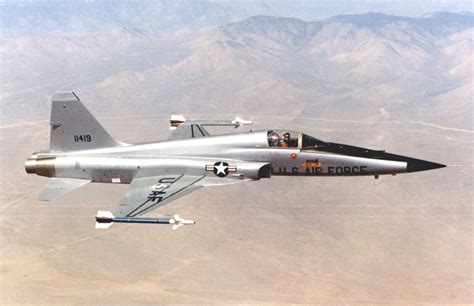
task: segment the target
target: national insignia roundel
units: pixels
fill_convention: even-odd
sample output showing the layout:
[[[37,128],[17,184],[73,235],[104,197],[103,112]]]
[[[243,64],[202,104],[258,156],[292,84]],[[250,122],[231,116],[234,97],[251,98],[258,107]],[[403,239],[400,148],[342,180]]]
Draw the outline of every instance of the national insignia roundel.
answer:
[[[227,176],[229,172],[229,164],[226,162],[216,162],[214,165],[214,169],[213,171],[216,176],[223,177]]]

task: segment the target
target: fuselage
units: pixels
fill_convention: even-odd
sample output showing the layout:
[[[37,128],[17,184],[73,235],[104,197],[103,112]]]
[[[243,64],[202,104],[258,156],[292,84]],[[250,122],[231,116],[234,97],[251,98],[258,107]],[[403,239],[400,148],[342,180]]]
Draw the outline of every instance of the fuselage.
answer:
[[[232,171],[224,175],[228,178],[246,179],[256,179],[278,175],[293,176],[350,176],[394,174],[432,169],[442,167],[443,165],[378,151],[332,143],[323,142],[301,133],[291,131],[292,136],[288,136],[287,146],[272,140],[276,132],[272,131],[253,132],[178,140],[118,146],[106,148],[65,152],[46,151],[34,154],[26,163],[27,172],[49,177],[61,177],[85,179],[95,182],[116,183],[128,183],[139,174],[144,175],[152,173],[183,173],[216,177],[216,173],[210,170],[217,163],[226,163]]]
[[[113,211],[98,211],[96,217],[96,228],[108,228],[113,222],[167,224],[173,224],[173,228],[195,222],[175,216],[171,218],[136,218],[203,187],[227,185],[277,176],[309,177],[346,176],[358,176],[392,174],[427,170],[444,167],[440,164],[374,150],[323,141],[300,132],[288,130],[272,130],[212,136],[204,126],[240,126],[253,123],[237,117],[233,120],[188,120],[183,116],[170,116],[170,136],[166,141],[136,144],[125,144],[112,137],[87,109],[73,91],[53,94],[51,105],[50,134],[49,150],[35,153],[25,161],[25,172],[51,178],[39,196],[39,200],[52,201],[91,182],[131,184]]]

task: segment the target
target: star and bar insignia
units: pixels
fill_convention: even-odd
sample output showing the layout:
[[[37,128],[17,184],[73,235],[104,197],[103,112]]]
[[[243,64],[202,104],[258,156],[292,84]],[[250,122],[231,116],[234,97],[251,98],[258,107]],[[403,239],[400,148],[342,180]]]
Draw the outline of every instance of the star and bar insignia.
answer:
[[[235,172],[237,171],[237,167],[234,165],[230,165],[226,162],[217,162],[213,165],[206,165],[206,171],[213,171],[215,175],[219,177],[223,177],[227,176],[229,172]]]

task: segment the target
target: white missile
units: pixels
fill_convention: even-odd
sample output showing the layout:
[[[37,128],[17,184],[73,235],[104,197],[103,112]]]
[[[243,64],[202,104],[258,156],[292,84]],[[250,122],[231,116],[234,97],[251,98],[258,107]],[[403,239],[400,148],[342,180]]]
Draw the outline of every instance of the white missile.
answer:
[[[182,115],[171,115],[170,122],[170,130],[174,130],[184,125],[190,125],[213,126],[233,126],[237,128],[244,125],[252,125],[253,121],[243,119],[239,117],[236,117],[232,120],[188,120]]]
[[[96,216],[96,220],[95,229],[106,229],[110,227],[114,223],[137,223],[160,224],[171,224],[173,225],[172,229],[175,230],[183,225],[190,225],[195,224],[195,220],[187,220],[182,218],[177,215],[172,216],[174,217],[154,218],[146,218],[124,217],[116,217],[109,211],[98,211]]]
[[[234,121],[233,119],[232,122],[232,123],[236,128],[243,125],[252,125],[253,123],[253,121],[245,120],[239,117],[235,117]]]

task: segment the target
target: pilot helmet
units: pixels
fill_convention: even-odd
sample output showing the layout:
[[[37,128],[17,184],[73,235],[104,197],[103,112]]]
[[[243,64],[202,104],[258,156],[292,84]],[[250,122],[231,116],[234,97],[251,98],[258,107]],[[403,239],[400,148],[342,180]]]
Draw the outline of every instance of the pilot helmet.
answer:
[[[270,141],[273,146],[278,144],[280,140],[280,138],[277,132],[272,132],[270,136]]]

